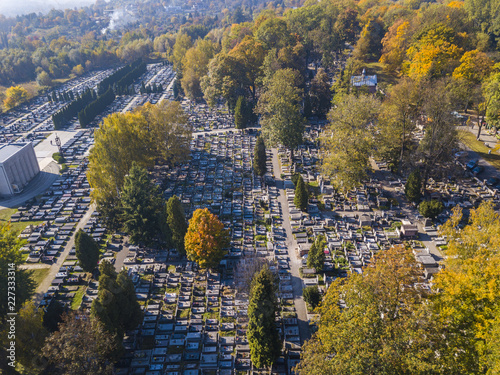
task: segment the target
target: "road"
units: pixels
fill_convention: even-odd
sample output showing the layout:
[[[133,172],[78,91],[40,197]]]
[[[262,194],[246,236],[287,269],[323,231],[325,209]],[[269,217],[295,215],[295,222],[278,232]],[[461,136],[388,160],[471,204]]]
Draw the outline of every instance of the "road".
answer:
[[[299,270],[302,261],[296,256],[295,251],[297,244],[293,237],[290,219],[287,199],[284,188],[284,181],[277,176],[281,176],[281,171],[278,158],[278,150],[273,147],[272,152],[273,175],[274,173],[276,183],[276,187],[279,193],[278,202],[280,203],[282,211],[282,225],[286,232],[286,244],[288,251],[290,269],[294,299],[295,308],[297,315],[301,345],[310,338],[310,332],[307,314],[306,306],[302,296],[303,285]]]

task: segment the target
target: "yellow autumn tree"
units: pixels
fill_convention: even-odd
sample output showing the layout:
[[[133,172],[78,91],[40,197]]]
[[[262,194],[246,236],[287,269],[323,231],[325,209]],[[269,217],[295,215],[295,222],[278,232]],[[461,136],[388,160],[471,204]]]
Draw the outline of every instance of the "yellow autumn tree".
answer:
[[[468,51],[464,53],[460,60],[460,64],[453,72],[453,79],[464,79],[469,82],[476,84],[483,82],[484,78],[488,77],[492,70],[493,64],[492,60],[483,52],[481,52],[477,50]]]
[[[409,43],[410,31],[410,24],[408,21],[398,20],[388,29],[388,31],[382,40],[383,49],[380,61],[385,64],[385,68],[389,71],[395,71],[400,69],[405,57],[405,53]]]
[[[468,224],[461,230],[458,226],[463,218],[461,209],[456,206],[451,219],[442,227],[442,234],[447,236],[449,242],[446,252],[445,269],[435,277],[435,288],[440,292],[436,294],[435,304],[436,316],[447,328],[446,338],[449,350],[447,354],[449,361],[460,364],[459,373],[473,373],[496,374],[500,373],[500,355],[498,351],[500,338],[500,216],[491,202],[486,202],[470,212]]]
[[[415,80],[419,80],[424,78],[439,77],[448,73],[453,67],[462,53],[462,49],[455,44],[455,32],[452,28],[442,25],[431,29],[426,33],[416,42],[409,47],[406,53],[407,59],[403,64],[403,72],[411,78]]]
[[[6,109],[10,109],[23,103],[28,100],[28,91],[21,86],[12,86],[6,90],[5,94],[5,98],[3,103]]]
[[[193,216],[189,221],[189,226],[185,238],[185,248],[187,256],[189,260],[197,262],[201,268],[213,268],[217,266],[227,252],[226,249],[229,245],[229,231],[224,229],[224,224],[219,220],[217,216],[213,214],[206,208],[204,209],[198,209],[194,211]]]

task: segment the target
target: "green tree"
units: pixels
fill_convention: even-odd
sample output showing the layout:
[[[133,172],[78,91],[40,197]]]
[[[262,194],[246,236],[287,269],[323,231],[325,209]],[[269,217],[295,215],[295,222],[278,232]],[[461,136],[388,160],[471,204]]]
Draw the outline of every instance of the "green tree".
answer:
[[[46,86],[48,87],[52,86],[52,80],[46,71],[41,71],[37,76],[36,80],[38,85],[41,86]]]
[[[121,342],[124,332],[136,328],[142,320],[142,313],[141,308],[137,301],[133,281],[128,277],[126,269],[117,274],[113,266],[110,262],[104,261],[99,264],[100,278],[97,298],[93,302],[91,308],[91,315],[93,319],[97,319],[103,323],[105,329],[109,332],[115,335],[117,342]]]
[[[384,159],[388,161],[394,168],[401,172],[406,161],[413,156],[410,152],[417,119],[421,115],[423,102],[424,83],[415,82],[408,78],[402,78],[398,83],[390,88],[384,101],[382,104],[379,119],[377,143],[378,154]]]
[[[323,68],[319,68],[317,73],[313,79],[311,80],[311,84],[309,94],[310,99],[311,111],[315,116],[323,117],[327,114],[330,108],[331,104],[332,97],[331,93],[331,89],[328,76]]]
[[[310,305],[312,309],[314,309],[318,306],[321,301],[321,295],[317,286],[309,286],[303,289],[303,295],[304,301]]]
[[[256,368],[271,367],[275,359],[279,356],[281,349],[281,345],[279,335],[275,323],[275,317],[278,310],[278,305],[276,295],[275,279],[267,264],[256,274],[252,280],[248,311],[248,318],[249,318],[247,335],[250,348],[250,354],[252,362]]]
[[[293,150],[302,143],[302,137],[304,130],[304,119],[300,112],[299,104],[302,98],[302,90],[297,86],[300,80],[298,72],[291,69],[280,69],[275,73],[267,84],[259,99],[255,112],[261,115],[262,133],[269,145],[281,144],[291,150],[293,158]]]
[[[295,190],[294,205],[299,209],[302,211],[306,211],[307,209],[309,196],[307,188],[301,175],[299,175],[299,176]]]
[[[266,152],[265,143],[262,137],[258,137],[256,143],[254,150],[254,157],[253,164],[254,170],[257,175],[262,177],[267,172],[266,157]]]
[[[98,374],[104,375],[113,373],[113,361],[117,359],[114,355],[117,347],[116,342],[111,334],[105,330],[103,324],[87,315],[80,313],[74,312],[64,316],[63,321],[59,326],[59,330],[55,332],[46,340],[43,351],[49,362],[61,373],[77,375]]]
[[[314,268],[316,271],[318,273],[322,271],[324,267],[325,256],[324,249],[325,245],[325,241],[324,236],[321,235],[316,238],[311,247],[308,253],[307,262],[307,266],[310,268]]]
[[[345,96],[329,114],[329,123],[320,140],[324,154],[322,164],[322,168],[325,174],[332,177],[335,186],[340,190],[346,191],[357,186],[366,178],[369,164],[369,158],[374,149],[373,124],[378,115],[380,103],[375,97],[363,95],[357,96],[350,94]]]
[[[437,200],[433,200],[429,201],[424,201],[420,203],[418,207],[419,213],[423,216],[427,218],[435,219],[443,210],[444,206],[442,202]]]
[[[75,247],[76,255],[79,261],[80,265],[85,272],[92,272],[98,264],[100,252],[98,245],[93,238],[81,229],[76,233],[75,240]]]
[[[229,237],[229,232],[224,228],[224,224],[220,220],[206,208],[204,209],[198,209],[194,211],[193,216],[189,221],[189,226],[185,238],[185,248],[187,256],[189,260],[197,262],[201,268],[213,268],[219,265],[220,262],[227,252],[227,248],[230,242]]]
[[[410,174],[405,185],[405,194],[407,199],[411,202],[417,204],[419,203],[421,198],[421,194],[422,182],[420,174],[420,170],[418,168],[413,171]]]
[[[32,272],[28,270],[18,268],[23,262],[23,257],[19,250],[21,243],[17,236],[17,233],[12,230],[10,223],[0,223],[0,313],[1,321],[5,320],[8,312],[15,312],[20,309],[24,302],[30,298],[34,292],[36,285],[32,278]],[[15,296],[15,310],[13,311],[7,301],[13,301],[9,297]],[[16,278],[14,284],[13,281],[12,277]]]
[[[242,129],[246,128],[247,124],[247,119],[245,115],[246,113],[246,102],[243,96],[239,96],[235,106],[234,117],[235,125],[236,129]]]
[[[184,245],[184,238],[186,234],[188,226],[187,225],[183,207],[178,197],[174,195],[168,201],[166,206],[167,216],[167,223],[171,234],[171,238],[174,245],[180,254],[184,255],[186,253]]]
[[[427,116],[427,121],[424,127],[424,137],[419,144],[418,153],[419,159],[423,160],[423,168],[422,179],[424,187],[430,175],[439,175],[449,161],[453,159],[453,154],[458,145],[458,134],[456,128],[457,120],[451,113],[454,108],[450,96],[449,86],[447,82],[443,80],[439,80],[429,85],[425,91],[425,100],[423,104],[423,111],[425,116]]]
[[[120,198],[122,203],[124,228],[133,243],[139,243],[152,244],[157,237],[161,229],[160,223],[163,210],[163,200],[160,195],[158,187],[152,184],[149,178],[147,170],[141,167],[134,162],[128,174],[125,178],[123,187]]]
[[[35,373],[43,369],[44,363],[42,349],[45,340],[49,333],[46,329],[43,324],[44,313],[42,308],[37,308],[32,301],[27,301],[19,311],[15,319],[15,335],[16,361],[23,366],[25,370]],[[10,324],[7,324],[5,329],[2,333],[3,347],[6,348],[10,346],[9,333]]]

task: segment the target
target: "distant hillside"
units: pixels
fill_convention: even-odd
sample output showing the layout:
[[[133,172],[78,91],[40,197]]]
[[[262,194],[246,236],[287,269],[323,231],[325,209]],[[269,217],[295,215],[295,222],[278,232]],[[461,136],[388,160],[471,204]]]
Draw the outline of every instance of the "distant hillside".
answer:
[[[96,0],[25,0],[21,1],[11,0],[7,0],[3,1],[0,1],[0,14],[7,16],[13,16],[35,12],[39,12],[46,13],[53,8],[60,9],[70,8],[93,4]]]

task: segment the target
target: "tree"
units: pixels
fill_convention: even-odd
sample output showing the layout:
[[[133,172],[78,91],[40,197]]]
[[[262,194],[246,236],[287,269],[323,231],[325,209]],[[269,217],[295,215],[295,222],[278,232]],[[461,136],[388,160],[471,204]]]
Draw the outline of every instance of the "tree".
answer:
[[[304,130],[304,119],[300,112],[299,104],[301,100],[302,91],[297,84],[299,80],[298,72],[291,69],[281,69],[276,72],[266,86],[264,91],[260,97],[255,112],[261,115],[262,133],[269,145],[281,144],[292,151],[302,143],[302,137]]]
[[[194,210],[193,216],[189,221],[189,226],[185,238],[185,248],[187,256],[189,260],[197,262],[201,268],[213,268],[217,266],[227,252],[226,248],[229,246],[229,232],[224,229],[224,224],[220,222],[217,216],[213,214],[206,208]]]
[[[75,247],[76,255],[79,261],[80,265],[85,272],[92,272],[97,265],[99,260],[100,250],[98,245],[93,238],[81,229],[75,234]]]
[[[152,184],[149,178],[147,170],[141,167],[134,161],[128,174],[125,178],[120,197],[123,211],[122,215],[125,231],[130,237],[132,243],[137,243],[152,244],[157,237],[161,229],[160,223],[162,222],[163,206],[163,200],[160,195],[158,187]]]
[[[321,235],[316,238],[311,247],[308,253],[307,262],[307,266],[310,268],[314,268],[316,271],[318,273],[322,271],[324,267],[325,256],[324,249],[326,243],[324,238],[325,237]]]
[[[408,78],[402,78],[399,82],[388,90],[387,96],[382,104],[379,119],[379,132],[377,142],[378,154],[390,163],[393,167],[401,172],[409,157],[412,143],[414,141],[413,134],[416,127],[416,121],[422,112],[424,85],[423,83],[415,82]]]
[[[34,292],[36,284],[33,280],[31,271],[18,268],[23,262],[23,257],[19,250],[21,243],[17,236],[17,233],[12,230],[10,223],[0,223],[0,296],[3,296],[0,301],[0,320],[5,321],[8,312],[15,312],[20,309],[24,302],[28,300]],[[9,299],[6,297],[15,295],[15,310],[13,311],[8,303]],[[15,284],[12,283],[12,277],[15,277]]]
[[[170,230],[172,242],[180,254],[184,255],[186,253],[184,245],[184,239],[188,228],[183,208],[181,202],[178,197],[174,195],[168,201],[166,206],[167,216],[167,223]]]
[[[319,290],[317,286],[309,286],[303,289],[303,295],[304,301],[310,305],[313,310],[318,306],[321,301],[321,296]]]
[[[405,185],[405,194],[407,199],[411,202],[417,204],[419,203],[421,198],[421,194],[422,182],[420,174],[420,170],[418,168],[413,171],[410,174]]]
[[[41,86],[46,86],[48,87],[52,86],[52,80],[46,71],[41,71],[37,76],[36,80],[38,85]]]
[[[9,88],[8,88],[5,93],[5,98],[3,103],[6,108],[10,109],[23,103],[27,101],[28,99],[28,94],[27,90],[20,86],[13,86]]]
[[[358,59],[364,61],[373,60],[377,60],[380,56],[382,49],[382,39],[384,35],[384,27],[380,19],[370,19],[365,25],[362,30],[353,52],[353,56]]]
[[[307,188],[301,175],[299,175],[299,176],[295,190],[294,205],[299,209],[302,211],[306,211],[307,210],[309,194]]]
[[[43,351],[48,360],[58,371],[57,373],[66,374],[82,375],[93,374],[112,374],[114,355],[116,348],[116,343],[112,335],[104,329],[103,324],[87,315],[75,312],[63,316],[63,321],[59,326],[59,330],[55,332],[46,340]]]
[[[242,129],[246,128],[247,122],[247,120],[245,116],[246,108],[246,104],[245,100],[243,96],[239,96],[235,107],[234,116],[235,128],[238,129]]]
[[[183,69],[183,63],[184,57],[187,51],[193,46],[191,37],[184,33],[181,32],[177,35],[175,43],[173,47],[173,51],[172,60],[174,68],[177,72],[181,72]]]
[[[380,104],[378,100],[372,96],[361,95],[357,97],[352,93],[343,98],[336,108],[332,108],[329,114],[329,123],[320,140],[324,153],[322,168],[325,174],[332,177],[334,184],[338,189],[346,191],[359,185],[367,175],[369,158],[374,148],[373,127],[373,121],[377,118]]]
[[[330,286],[319,310],[321,315],[317,333],[303,346],[302,359],[295,371],[299,374],[437,374],[440,367],[440,359],[436,353],[441,335],[435,331],[440,327],[437,319],[431,315],[426,292],[419,288],[407,288],[419,280],[421,273],[410,248],[398,246],[377,253],[373,262],[364,269],[363,275],[352,273],[346,278],[339,278]]]
[[[133,162],[144,168],[152,167],[155,162],[170,165],[186,159],[189,154],[189,142],[191,138],[191,126],[187,123],[187,119],[179,103],[164,101],[156,106],[146,105],[124,114],[116,113],[106,117],[95,132],[95,144],[90,153],[88,177],[89,182],[93,189],[92,198],[97,205],[108,225],[113,228],[117,228],[121,226],[120,219],[121,203],[119,196],[126,176],[130,170]]]
[[[254,156],[253,165],[255,173],[259,176],[264,176],[267,171],[266,158],[266,152],[265,143],[262,137],[258,137],[256,143],[254,150]]]
[[[57,330],[58,324],[62,322],[63,315],[66,310],[64,306],[60,302],[55,299],[54,298],[47,307],[45,312],[43,315],[43,325],[49,332],[53,332]]]
[[[448,350],[442,353],[452,373],[478,373],[495,374],[500,368],[500,359],[498,355],[499,322],[500,303],[497,297],[500,292],[500,256],[498,252],[500,227],[500,217],[491,202],[484,202],[476,209],[470,211],[468,223],[461,229],[459,224],[464,222],[461,207],[455,207],[449,221],[443,225],[441,234],[446,236],[448,243],[445,251],[444,268],[434,279],[436,293],[434,305],[436,318],[443,322],[446,327],[445,344]]]
[[[44,312],[41,308],[37,308],[32,301],[27,301],[19,311],[15,319],[16,326],[15,337],[16,362],[20,364],[27,370],[33,373],[37,373],[44,367],[44,363],[42,349],[45,340],[49,333],[43,325]],[[10,347],[9,332],[10,325],[7,324],[4,331],[2,333],[3,347],[6,348]]]
[[[403,72],[413,79],[417,81],[424,78],[438,78],[452,72],[454,67],[463,50],[456,45],[456,33],[451,27],[441,25],[431,28],[420,36],[420,38],[409,47],[406,54],[408,58],[403,64]]]
[[[265,265],[259,272],[255,274],[252,280],[248,311],[248,328],[247,335],[250,348],[250,356],[253,364],[257,368],[271,367],[275,359],[279,356],[281,349],[281,345],[279,335],[275,323],[275,317],[278,310],[278,305],[276,297],[276,292],[275,279],[268,266],[269,265]]]
[[[332,96],[328,76],[323,68],[319,68],[314,78],[312,79],[309,94],[311,106],[311,110],[313,114],[320,117],[324,117],[328,112],[330,108]]]
[[[424,201],[420,203],[418,207],[419,213],[423,216],[427,218],[435,219],[443,210],[444,206],[442,202],[437,200],[433,200],[429,201]]]
[[[423,111],[428,120],[424,126],[424,136],[419,145],[418,151],[420,155],[416,156],[423,161],[423,167],[422,180],[425,188],[427,181],[431,174],[437,175],[446,167],[446,163],[452,160],[454,151],[457,149],[458,141],[458,134],[456,128],[457,119],[451,113],[453,110],[449,89],[447,82],[443,80],[439,80],[429,85],[425,93],[425,100],[423,104]]]
[[[98,319],[104,326],[106,330],[114,335],[118,343],[122,340],[125,331],[137,328],[142,320],[142,313],[141,308],[137,301],[133,281],[129,278],[126,269],[117,274],[113,266],[110,262],[104,261],[99,264],[100,278],[97,298],[93,302],[91,308],[91,315],[92,319]]]

